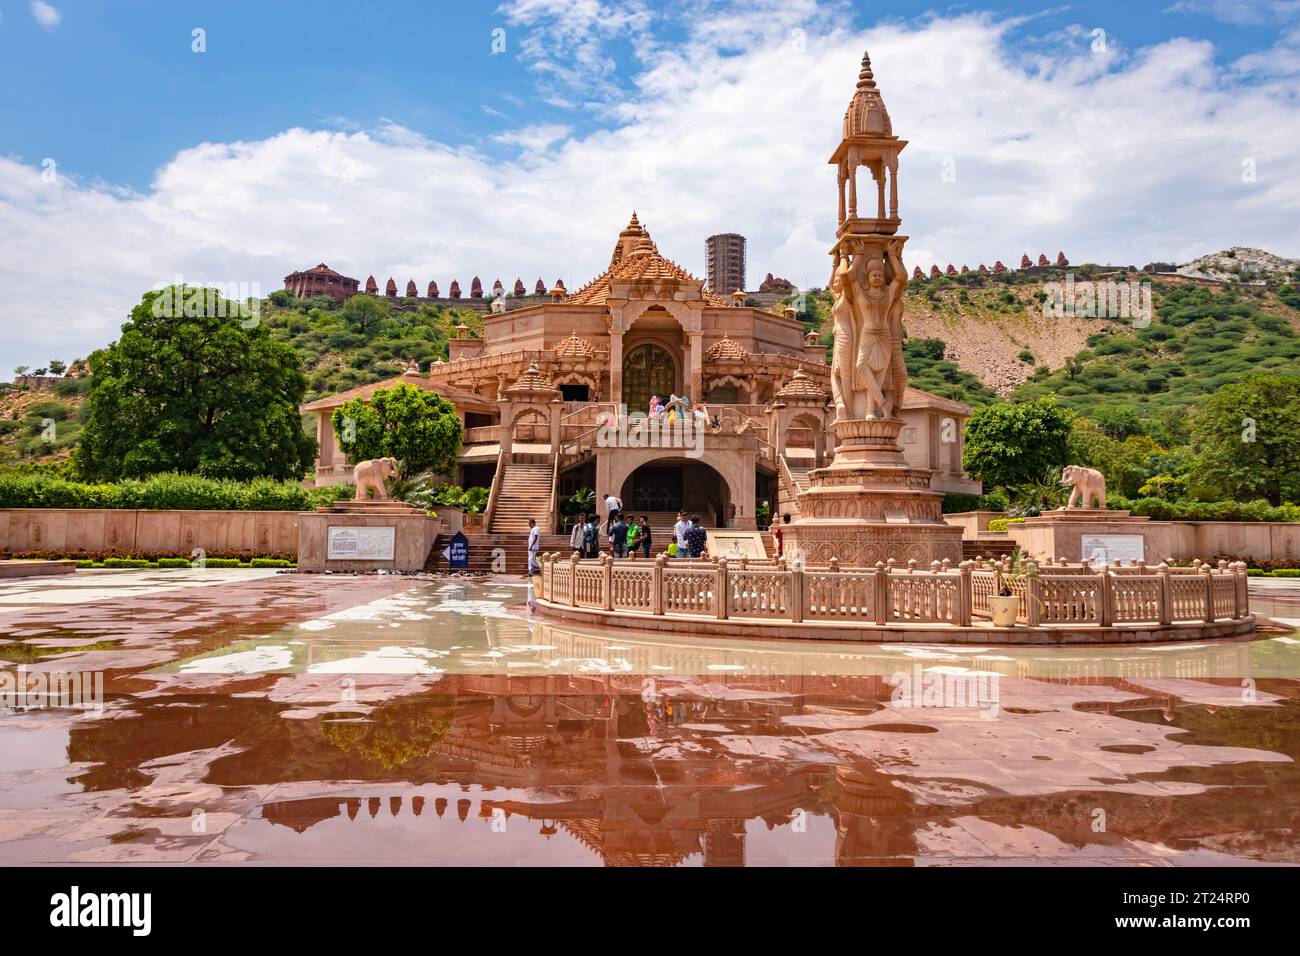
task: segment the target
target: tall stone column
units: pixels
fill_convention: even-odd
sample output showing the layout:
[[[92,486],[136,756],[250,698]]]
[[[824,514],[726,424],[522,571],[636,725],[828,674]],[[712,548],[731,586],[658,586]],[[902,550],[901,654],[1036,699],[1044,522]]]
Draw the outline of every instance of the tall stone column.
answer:
[[[685,383],[688,395],[694,404],[704,400],[702,367],[703,363],[703,330],[691,330],[686,333],[688,337],[688,377]]]
[[[610,401],[617,405],[622,402],[623,330],[619,329],[610,329],[609,369],[610,381]]]

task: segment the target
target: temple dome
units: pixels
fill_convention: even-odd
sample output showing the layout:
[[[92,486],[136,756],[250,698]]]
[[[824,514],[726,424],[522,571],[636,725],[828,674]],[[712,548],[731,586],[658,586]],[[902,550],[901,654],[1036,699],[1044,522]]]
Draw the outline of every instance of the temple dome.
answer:
[[[825,404],[828,394],[801,369],[796,369],[790,379],[776,394],[776,398],[788,401],[792,400],[803,403],[808,402],[813,402],[817,404]]]
[[[596,350],[591,342],[578,336],[575,331],[567,338],[557,344],[553,351],[554,355],[558,358],[572,358],[582,360],[590,359],[595,356]]]
[[[892,137],[892,124],[881,95],[875,83],[868,54],[864,53],[856,91],[845,114],[843,126],[843,135],[846,139],[855,136]]]
[[[545,374],[541,372],[538,364],[534,361],[513,385],[506,390],[506,394],[512,397],[545,396],[558,395],[559,391]]]
[[[724,333],[724,337],[709,347],[705,354],[706,359],[713,362],[732,362],[747,361],[750,357],[750,353],[744,347],[734,340],[730,339],[729,334]]]

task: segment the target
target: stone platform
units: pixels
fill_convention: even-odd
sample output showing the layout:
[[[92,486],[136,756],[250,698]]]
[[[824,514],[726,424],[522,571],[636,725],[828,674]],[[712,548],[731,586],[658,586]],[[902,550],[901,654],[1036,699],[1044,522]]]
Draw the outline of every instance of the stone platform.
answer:
[[[1136,559],[1146,561],[1153,565],[1179,554],[1177,529],[1167,522],[1152,522],[1147,516],[1136,516],[1127,511],[1096,508],[1074,508],[1047,512],[1008,526],[1007,533],[1027,556],[1039,561],[1063,559],[1074,561],[1089,559],[1095,564],[1111,563],[1117,558],[1125,562]]]
[[[909,466],[897,441],[903,423],[900,419],[839,420],[834,426],[838,441],[832,465],[809,473],[811,487],[798,496],[800,518],[784,529],[787,553],[802,553],[807,562],[826,565],[833,558],[848,566],[871,567],[878,561],[960,561],[962,557],[962,528],[946,524],[942,515],[943,493],[931,489],[931,470]]]
[[[440,520],[411,505],[390,501],[344,501],[316,511],[299,513],[298,567],[300,571],[314,572],[329,571],[352,572],[381,570],[416,571],[423,569],[441,528]]]
[[[0,562],[0,579],[74,573],[76,569],[76,562],[72,560],[5,560]]]

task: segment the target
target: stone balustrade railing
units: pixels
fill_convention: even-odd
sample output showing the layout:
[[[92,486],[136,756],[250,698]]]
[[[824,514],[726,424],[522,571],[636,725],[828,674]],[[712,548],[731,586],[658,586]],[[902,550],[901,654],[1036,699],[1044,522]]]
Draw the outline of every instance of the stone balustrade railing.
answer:
[[[999,566],[967,561],[955,566],[936,560],[926,570],[915,563],[878,563],[874,568],[800,567],[772,560],[675,560],[662,555],[653,560],[580,559],[575,555],[545,554],[536,584],[538,601],[558,606],[658,615],[799,622],[824,621],[870,625],[931,624],[971,627],[975,619],[990,617],[989,599],[999,592]],[[1017,622],[1028,626],[1160,624],[1233,620],[1248,617],[1246,564],[1195,564],[1189,568],[1130,566],[1093,568],[1087,564],[1048,565],[1011,580],[1008,586],[1020,600]]]

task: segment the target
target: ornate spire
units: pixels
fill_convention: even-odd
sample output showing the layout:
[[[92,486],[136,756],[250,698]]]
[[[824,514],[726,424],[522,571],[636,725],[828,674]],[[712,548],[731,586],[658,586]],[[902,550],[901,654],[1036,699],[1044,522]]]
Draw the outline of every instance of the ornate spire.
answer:
[[[874,79],[874,75],[872,70],[868,51],[864,51],[858,82],[856,88],[863,91],[877,89]]]

